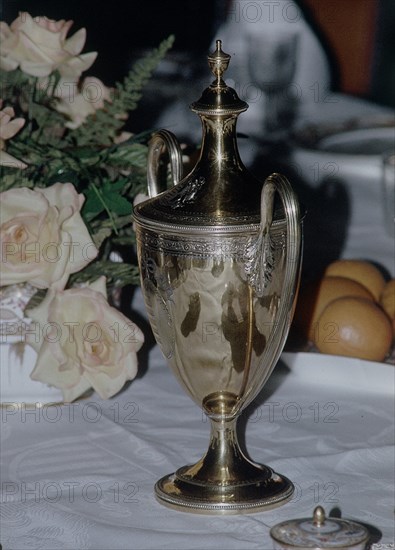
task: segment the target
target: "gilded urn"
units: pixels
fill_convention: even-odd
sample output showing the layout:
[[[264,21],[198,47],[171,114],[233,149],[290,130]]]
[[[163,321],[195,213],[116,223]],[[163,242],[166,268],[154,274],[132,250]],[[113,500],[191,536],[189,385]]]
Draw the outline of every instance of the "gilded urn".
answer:
[[[201,118],[203,135],[199,159],[191,172],[183,178],[180,146],[173,134],[164,129],[156,133],[150,143],[148,166],[148,190],[150,198],[135,207],[134,212],[142,290],[153,332],[163,354],[182,387],[211,420],[211,437],[208,450],[198,463],[185,466],[159,480],[155,488],[157,498],[163,503],[181,510],[205,513],[236,513],[258,511],[279,505],[290,499],[293,493],[293,485],[286,477],[274,472],[270,467],[253,462],[244,455],[239,446],[235,427],[238,415],[257,396],[274,368],[283,348],[292,318],[299,280],[301,252],[301,224],[298,202],[289,182],[279,174],[270,174],[263,183],[245,169],[238,152],[236,136],[237,117],[249,107],[222,78],[231,57],[222,51],[219,39],[215,51],[207,58],[215,79],[190,108]],[[163,191],[158,176],[165,148],[170,159],[173,185]]]

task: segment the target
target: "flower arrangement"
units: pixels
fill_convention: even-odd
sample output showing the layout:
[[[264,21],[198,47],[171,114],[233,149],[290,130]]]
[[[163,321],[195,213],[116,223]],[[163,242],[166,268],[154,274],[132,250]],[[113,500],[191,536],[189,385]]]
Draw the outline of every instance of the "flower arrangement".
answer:
[[[122,388],[126,380],[134,378],[137,370],[137,352],[143,342],[141,330],[107,302],[107,288],[138,282],[138,267],[133,263],[112,261],[111,255],[116,247],[135,243],[131,217],[133,199],[144,189],[148,132],[137,135],[125,130],[130,114],[136,107],[144,85],[173,42],[171,36],[135,65],[122,82],[109,89],[98,78],[81,76],[95,61],[97,52],[81,53],[87,40],[84,28],[68,37],[73,21],[54,21],[44,17],[33,17],[27,13],[22,13],[10,26],[0,21],[0,68],[2,81],[0,111],[1,210],[0,215],[0,288],[26,283],[38,289],[26,308],[27,317],[33,322],[46,327],[46,334],[28,341],[37,351],[37,362],[30,377],[61,389],[65,400],[70,402],[92,386],[102,398],[110,397]],[[120,337],[119,327],[127,332],[128,338]]]

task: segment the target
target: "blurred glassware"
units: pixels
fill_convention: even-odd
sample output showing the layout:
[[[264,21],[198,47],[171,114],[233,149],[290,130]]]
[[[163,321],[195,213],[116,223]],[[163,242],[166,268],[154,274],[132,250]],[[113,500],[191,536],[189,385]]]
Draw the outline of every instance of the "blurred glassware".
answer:
[[[270,141],[284,138],[289,132],[295,117],[297,105],[297,94],[293,93],[292,85],[297,63],[298,33],[281,31],[275,34],[271,33],[265,34],[256,34],[248,36],[248,47],[249,57],[248,66],[250,75],[257,88],[263,91],[265,98],[264,123],[265,124],[264,137]]]

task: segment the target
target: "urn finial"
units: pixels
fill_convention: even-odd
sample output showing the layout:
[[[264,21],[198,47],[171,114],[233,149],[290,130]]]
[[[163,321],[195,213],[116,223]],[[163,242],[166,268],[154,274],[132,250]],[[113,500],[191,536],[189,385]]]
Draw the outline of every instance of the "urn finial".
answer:
[[[222,40],[216,40],[216,50],[212,54],[208,55],[208,61],[210,68],[217,80],[215,85],[219,86],[224,85],[222,78],[223,73],[227,70],[231,56],[222,50]]]
[[[197,102],[192,103],[191,108],[194,112],[204,115],[236,115],[246,110],[248,106],[246,102],[241,100],[234,89],[228,86],[222,78],[223,74],[227,70],[231,56],[222,50],[222,40],[216,40],[216,48],[214,52],[208,55],[208,63],[210,68],[216,79],[209,87],[204,90],[200,98]]]

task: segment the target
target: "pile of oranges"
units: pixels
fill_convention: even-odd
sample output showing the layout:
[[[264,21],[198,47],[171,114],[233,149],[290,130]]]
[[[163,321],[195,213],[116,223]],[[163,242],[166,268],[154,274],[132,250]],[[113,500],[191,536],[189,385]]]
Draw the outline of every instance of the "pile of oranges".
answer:
[[[349,356],[374,361],[384,361],[389,355],[395,335],[395,278],[387,282],[378,268],[370,262],[359,260],[337,260],[329,265],[320,279],[300,290],[293,323],[299,334],[314,344],[321,353]]]

